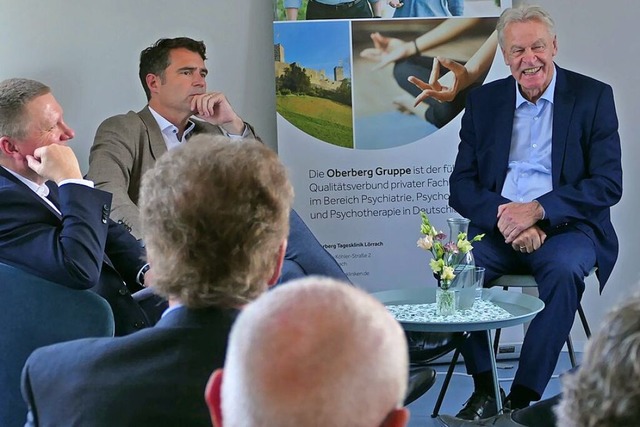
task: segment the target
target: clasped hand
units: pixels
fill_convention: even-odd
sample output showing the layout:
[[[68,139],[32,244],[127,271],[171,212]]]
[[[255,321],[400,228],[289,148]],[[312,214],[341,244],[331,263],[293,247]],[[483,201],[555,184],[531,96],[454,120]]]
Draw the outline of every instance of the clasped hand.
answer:
[[[546,234],[538,225],[534,225],[526,229],[515,238],[511,245],[515,251],[525,253],[531,253],[540,248],[546,239]]]
[[[536,200],[531,202],[523,203],[510,202],[499,206],[497,215],[498,221],[497,225],[499,230],[505,239],[505,243],[510,244],[517,251],[530,253],[538,249],[542,244],[546,238],[546,234],[539,227],[535,225],[538,220],[542,219],[542,209],[540,205]]]
[[[191,110],[197,117],[212,124],[221,126],[228,132],[232,134],[242,134],[244,127],[244,123],[241,118],[237,115],[231,106],[226,97],[222,92],[210,92],[208,93],[193,95],[191,102]]]

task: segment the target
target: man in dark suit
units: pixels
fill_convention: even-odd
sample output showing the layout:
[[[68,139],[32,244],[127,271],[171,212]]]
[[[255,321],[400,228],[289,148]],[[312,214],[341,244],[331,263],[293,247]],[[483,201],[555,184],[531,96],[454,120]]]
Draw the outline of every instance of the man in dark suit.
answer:
[[[621,154],[617,119],[611,86],[593,79],[561,68],[552,61],[558,50],[553,20],[546,11],[533,5],[504,10],[497,25],[498,36],[505,62],[510,68],[512,76],[485,85],[470,93],[462,121],[459,150],[450,180],[450,206],[462,215],[471,219],[470,235],[486,233],[485,239],[473,245],[476,264],[486,267],[486,282],[504,274],[533,274],[538,284],[539,295],[546,307],[531,323],[523,342],[519,367],[506,400],[512,409],[526,407],[531,401],[539,400],[552,374],[562,347],[570,331],[578,305],[585,287],[584,278],[596,265],[601,290],[610,275],[617,257],[618,241],[610,219],[610,207],[618,202],[622,193]],[[458,417],[465,419],[485,418],[495,413],[488,348],[485,336],[473,333],[463,352],[468,371],[474,376],[475,391]]]
[[[65,286],[78,289],[91,289],[106,298],[114,312],[117,335],[130,333],[149,325],[147,317],[131,295],[143,287],[135,280],[144,264],[144,250],[125,228],[108,219],[111,202],[111,194],[93,188],[93,182],[83,180],[75,155],[66,144],[74,135],[73,130],[64,122],[62,109],[47,86],[39,82],[26,79],[9,79],[0,83],[0,261],[4,262]]]
[[[182,146],[164,155],[143,177],[141,199],[142,228],[151,267],[148,278],[154,290],[169,300],[169,308],[155,326],[125,337],[74,341],[37,349],[27,361],[23,373],[23,395],[30,408],[30,425],[99,426],[211,426],[210,420],[203,396],[207,379],[213,370],[223,365],[229,330],[239,309],[262,293],[277,281],[285,252],[288,221],[293,192],[284,168],[273,151],[256,141],[249,140],[241,144],[232,144],[226,136],[199,135],[196,143]]]
[[[139,76],[148,100],[148,105],[137,113],[132,111],[106,119],[98,128],[90,154],[88,178],[94,181],[97,187],[113,194],[112,219],[126,223],[135,237],[141,237],[138,203],[140,196],[140,181],[142,176],[163,153],[185,143],[191,136],[199,134],[226,135],[235,140],[256,137],[254,129],[235,112],[222,92],[207,92],[206,48],[203,42],[184,37],[170,39],[160,39],[153,45],[143,50],[140,56]],[[296,212],[292,210],[290,227],[289,246],[285,259],[282,281],[310,274],[321,274],[348,281],[347,277],[334,259],[320,244]]]

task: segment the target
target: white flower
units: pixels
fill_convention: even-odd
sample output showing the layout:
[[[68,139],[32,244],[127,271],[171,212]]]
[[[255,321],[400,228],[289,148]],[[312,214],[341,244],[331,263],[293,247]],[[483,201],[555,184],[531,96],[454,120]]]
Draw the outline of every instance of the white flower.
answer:
[[[454,270],[455,269],[451,266],[444,265],[441,277],[442,282],[443,281],[448,281],[446,282],[452,281],[455,277]]]
[[[429,235],[426,235],[418,240],[417,242],[417,246],[423,249],[428,251],[429,249],[430,251],[433,246],[433,237]]]

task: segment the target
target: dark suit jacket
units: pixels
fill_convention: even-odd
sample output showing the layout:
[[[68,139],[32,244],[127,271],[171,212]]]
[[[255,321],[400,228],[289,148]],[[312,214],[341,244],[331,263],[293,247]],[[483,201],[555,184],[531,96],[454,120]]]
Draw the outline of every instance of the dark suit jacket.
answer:
[[[204,398],[206,382],[213,370],[223,366],[228,334],[238,311],[233,310],[207,309],[193,310],[182,307],[170,312],[153,327],[125,337],[86,339],[57,344],[36,350],[28,359],[23,370],[22,391],[36,426],[106,426],[212,426]]]
[[[89,171],[86,178],[94,181],[97,188],[113,193],[113,202],[111,216],[116,221],[122,220],[131,227],[133,235],[141,239],[138,205],[140,185],[143,174],[154,165],[156,160],[168,150],[158,125],[148,106],[138,112],[130,111],[126,114],[118,115],[106,119],[99,127],[96,133],[89,157]],[[194,118],[195,127],[191,135],[203,133],[222,136],[222,131],[219,127]],[[251,134],[255,137],[253,129],[249,127]]]
[[[622,193],[621,153],[616,113],[611,86],[556,66],[557,77],[554,98],[552,141],[552,191],[537,199],[545,209],[546,217],[540,224],[550,233],[556,232],[567,226],[573,226],[585,233],[594,242],[601,290],[611,273],[618,253],[618,241],[610,219],[610,207],[618,202]],[[454,170],[450,178],[450,206],[462,215],[470,219],[473,227],[480,232],[498,233],[496,217],[498,206],[509,201],[501,195],[507,171],[515,106],[516,84],[512,76],[483,85],[469,94],[460,132],[461,140]]]
[[[107,299],[113,310],[116,323],[116,334],[120,335],[133,332],[147,325],[147,319],[132,297],[130,292],[139,289],[135,283],[136,274],[144,263],[142,259],[144,252],[139,243],[125,229],[108,218],[111,200],[111,195],[103,191],[76,184],[67,184],[60,188],[49,182],[50,197],[59,204],[62,216],[24,184],[0,166],[0,261],[6,263],[67,287],[79,289],[91,289]],[[130,285],[130,290],[123,281]]]

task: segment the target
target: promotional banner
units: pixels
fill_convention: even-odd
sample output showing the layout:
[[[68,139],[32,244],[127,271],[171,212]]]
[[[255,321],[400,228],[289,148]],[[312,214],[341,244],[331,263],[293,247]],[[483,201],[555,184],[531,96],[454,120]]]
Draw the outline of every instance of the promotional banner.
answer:
[[[289,170],[296,191],[295,208],[323,245],[336,259],[354,283],[370,291],[404,288],[435,282],[428,266],[430,256],[415,245],[420,233],[420,212],[426,212],[434,225],[448,234],[446,218],[459,216],[448,204],[450,175],[456,156],[461,116],[467,91],[485,82],[509,75],[499,50],[494,29],[502,7],[493,0],[436,1],[447,8],[428,7],[429,1],[405,1],[401,7],[393,8],[394,1],[380,0],[376,2],[360,0],[327,6],[298,1],[277,0],[274,4],[274,54],[276,75],[278,151]],[[466,67],[467,80],[451,101],[441,102],[430,97],[415,103],[430,80],[446,87],[452,87],[452,74],[440,62],[455,61],[454,66]],[[374,16],[383,18],[305,20],[307,12],[316,14],[326,9],[332,13],[361,7],[364,2]]]

